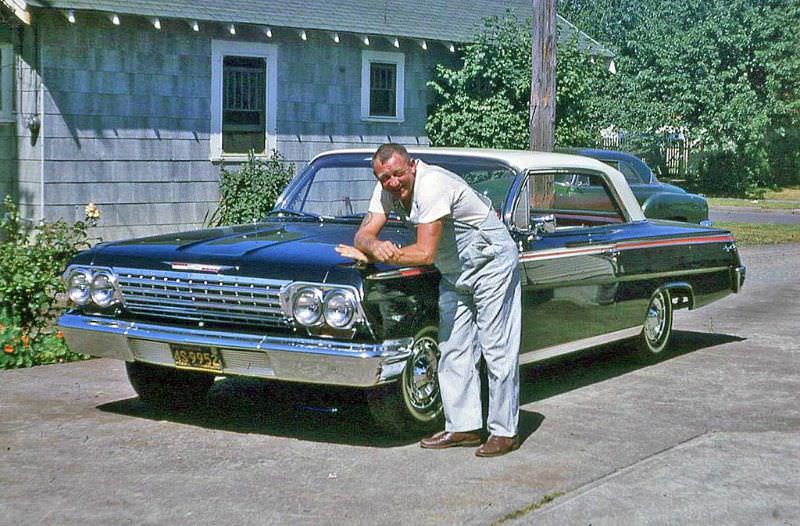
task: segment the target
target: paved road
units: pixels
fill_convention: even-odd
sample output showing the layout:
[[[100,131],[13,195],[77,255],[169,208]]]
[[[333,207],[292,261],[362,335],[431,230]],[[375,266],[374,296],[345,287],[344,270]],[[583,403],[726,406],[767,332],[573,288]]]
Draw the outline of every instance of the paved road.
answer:
[[[713,222],[727,222],[750,223],[762,224],[767,223],[800,225],[800,210],[778,210],[736,207],[712,207],[709,211],[709,219]]]
[[[676,357],[648,367],[634,365],[615,347],[555,364],[523,368],[521,433],[525,441],[519,451],[499,459],[477,459],[469,449],[431,451],[381,434],[373,428],[359,392],[310,390],[239,380],[217,382],[207,410],[179,417],[146,409],[135,397],[118,362],[101,360],[0,372],[0,525],[238,524],[541,524],[545,525],[694,524],[800,524],[800,405],[796,402],[800,386],[800,284],[796,272],[800,245],[743,248],[749,276],[743,292],[700,310],[676,315]],[[313,411],[301,406],[336,407],[336,412]]]

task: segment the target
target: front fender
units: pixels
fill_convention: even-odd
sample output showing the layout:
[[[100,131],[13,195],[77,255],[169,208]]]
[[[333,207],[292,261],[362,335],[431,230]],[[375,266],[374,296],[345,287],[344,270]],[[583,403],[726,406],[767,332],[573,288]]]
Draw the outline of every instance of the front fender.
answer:
[[[367,277],[364,282],[364,311],[378,339],[385,338],[389,335],[396,337],[412,336],[424,326],[437,323],[438,319],[438,293],[439,273],[431,267],[427,269],[411,269],[383,272]]]
[[[708,219],[708,205],[706,199],[696,194],[656,193],[646,199],[642,205],[642,210],[647,218],[652,219],[680,220],[695,223],[699,223]]]

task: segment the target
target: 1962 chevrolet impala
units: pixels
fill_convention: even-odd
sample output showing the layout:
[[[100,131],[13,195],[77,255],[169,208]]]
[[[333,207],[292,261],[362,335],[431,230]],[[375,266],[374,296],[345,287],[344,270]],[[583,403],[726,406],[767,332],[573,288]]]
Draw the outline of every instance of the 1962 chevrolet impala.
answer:
[[[77,351],[126,361],[129,379],[144,403],[181,409],[202,401],[217,376],[233,375],[364,388],[375,420],[389,430],[423,432],[441,425],[441,403],[437,375],[437,307],[439,274],[431,267],[401,268],[380,264],[362,266],[336,254],[337,243],[351,243],[375,184],[370,165],[371,150],[350,150],[321,154],[290,184],[269,216],[257,223],[101,244],[74,257],[64,275],[73,308],[58,320],[69,346]],[[621,173],[597,160],[571,155],[516,151],[420,149],[409,153],[462,175],[477,191],[487,195],[519,244],[523,287],[522,364],[627,339],[635,339],[639,358],[656,359],[667,352],[674,309],[695,309],[739,290],[746,275],[730,232],[694,224],[647,220]],[[382,235],[404,245],[412,241],[415,232],[400,218],[391,218]]]

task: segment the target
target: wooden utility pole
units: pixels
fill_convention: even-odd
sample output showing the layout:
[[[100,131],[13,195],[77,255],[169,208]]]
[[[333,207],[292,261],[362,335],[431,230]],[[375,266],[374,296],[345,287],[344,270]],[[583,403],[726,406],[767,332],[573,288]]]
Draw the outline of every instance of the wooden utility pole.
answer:
[[[530,144],[530,150],[552,151],[554,144],[556,66],[556,0],[533,0],[532,33],[532,73],[529,126]]]

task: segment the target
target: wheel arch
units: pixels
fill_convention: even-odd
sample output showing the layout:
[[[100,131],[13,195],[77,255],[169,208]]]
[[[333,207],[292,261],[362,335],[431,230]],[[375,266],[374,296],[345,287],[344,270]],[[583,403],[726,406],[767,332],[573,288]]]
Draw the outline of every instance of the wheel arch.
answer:
[[[685,309],[692,310],[696,307],[694,287],[689,282],[683,281],[677,281],[664,283],[658,286],[656,290],[662,289],[668,291],[673,310]]]

